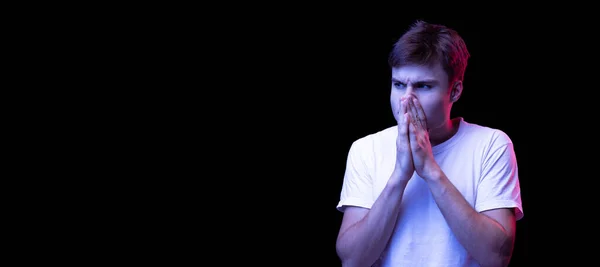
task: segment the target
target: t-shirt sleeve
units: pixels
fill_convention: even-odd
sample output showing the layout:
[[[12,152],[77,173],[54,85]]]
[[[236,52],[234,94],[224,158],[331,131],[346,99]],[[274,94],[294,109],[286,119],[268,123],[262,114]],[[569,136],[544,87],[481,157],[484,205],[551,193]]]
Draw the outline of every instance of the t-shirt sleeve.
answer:
[[[348,153],[346,165],[340,197],[337,207],[339,211],[344,212],[346,206],[355,206],[367,208],[370,208],[374,202],[373,191],[373,182],[369,167],[369,159],[370,155],[368,152],[372,151],[369,147],[369,140],[365,138],[353,142]]]
[[[482,165],[482,174],[478,189],[475,209],[479,212],[500,208],[515,208],[516,219],[519,220],[523,217],[523,212],[518,171],[518,167],[512,141],[502,132],[493,143],[498,144],[490,149],[485,158]]]

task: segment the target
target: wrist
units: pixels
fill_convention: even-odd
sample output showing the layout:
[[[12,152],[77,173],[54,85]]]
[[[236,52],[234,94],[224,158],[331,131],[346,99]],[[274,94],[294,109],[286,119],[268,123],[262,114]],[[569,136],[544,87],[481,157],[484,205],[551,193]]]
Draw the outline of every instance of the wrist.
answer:
[[[400,167],[397,163],[394,169],[390,178],[390,181],[396,183],[402,183],[406,184],[412,177],[414,173],[414,169],[409,169]]]
[[[427,181],[436,182],[442,180],[446,178],[444,173],[439,167],[439,166],[434,167],[436,168],[428,168],[428,169],[425,173],[422,178]]]
[[[393,174],[391,178],[388,180],[387,185],[388,186],[390,186],[394,188],[405,188],[407,185],[410,179],[410,177],[407,178],[399,175],[395,175]]]

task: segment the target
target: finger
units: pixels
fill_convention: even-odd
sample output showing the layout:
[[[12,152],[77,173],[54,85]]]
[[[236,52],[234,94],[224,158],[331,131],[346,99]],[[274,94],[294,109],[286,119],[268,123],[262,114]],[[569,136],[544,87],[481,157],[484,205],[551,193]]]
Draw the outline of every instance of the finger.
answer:
[[[400,120],[404,120],[404,114],[406,114],[407,113],[408,105],[407,99],[404,97],[403,96],[400,100],[400,107],[398,116]]]
[[[410,118],[409,118],[407,113],[404,113],[401,117],[401,121],[398,125],[398,131],[397,142],[399,146],[398,149],[406,150],[406,149],[410,150],[409,136],[408,133],[409,129],[408,125],[410,124]]]
[[[411,114],[411,119],[414,125],[418,127],[422,126],[421,125],[420,122],[420,118],[418,117],[418,113],[416,108],[414,104],[414,99],[417,99],[413,96],[412,95],[408,101],[408,107],[409,111]]]
[[[401,98],[398,104],[398,108],[396,109],[396,113],[395,115],[399,125],[403,119],[403,101]]]
[[[418,100],[419,99],[413,98],[412,106],[415,108],[418,118],[419,116],[419,121],[423,129],[428,130],[427,125],[427,119],[423,109]]]
[[[409,142],[412,149],[414,150],[418,144],[416,138],[417,132],[416,125],[412,123],[411,123],[409,124],[408,125],[408,142]]]
[[[406,125],[408,120],[407,119],[407,115],[406,111],[407,107],[406,108],[407,104],[404,98],[401,98],[400,103],[399,102],[400,107],[398,111],[398,130],[399,138],[403,137],[399,135],[403,135],[406,136],[408,129]],[[402,140],[403,142],[406,140]]]
[[[403,139],[406,141],[408,141],[408,134],[410,122],[410,118],[408,114],[406,113],[404,113],[402,117],[403,117],[403,121],[400,131],[401,129],[402,134],[405,138]]]

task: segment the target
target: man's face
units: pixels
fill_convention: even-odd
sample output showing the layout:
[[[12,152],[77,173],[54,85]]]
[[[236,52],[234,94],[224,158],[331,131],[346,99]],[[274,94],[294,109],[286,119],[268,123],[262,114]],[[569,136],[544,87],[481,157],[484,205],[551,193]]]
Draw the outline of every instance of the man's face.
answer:
[[[395,118],[398,120],[401,98],[410,95],[412,95],[418,99],[424,110],[427,119],[428,129],[436,128],[445,123],[450,117],[450,110],[451,104],[450,97],[450,93],[447,75],[439,64],[432,66],[410,65],[392,69],[392,76],[390,100],[392,110]]]

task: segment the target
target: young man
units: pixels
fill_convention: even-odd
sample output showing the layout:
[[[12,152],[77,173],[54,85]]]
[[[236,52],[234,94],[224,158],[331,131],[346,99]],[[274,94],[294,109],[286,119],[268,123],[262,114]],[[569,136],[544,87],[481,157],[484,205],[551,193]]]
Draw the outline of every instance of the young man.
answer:
[[[511,258],[515,239],[516,221],[523,217],[516,158],[511,140],[503,131],[467,122],[462,117],[450,119],[452,105],[460,98],[463,88],[463,80],[469,53],[463,40],[454,30],[444,26],[418,21],[394,44],[389,60],[392,75],[390,101],[397,125],[366,136],[355,141],[349,150],[340,201],[337,208],[344,213],[336,245],[337,252],[344,266],[446,266],[507,266]]]

